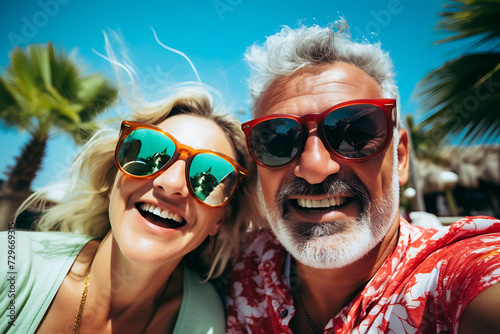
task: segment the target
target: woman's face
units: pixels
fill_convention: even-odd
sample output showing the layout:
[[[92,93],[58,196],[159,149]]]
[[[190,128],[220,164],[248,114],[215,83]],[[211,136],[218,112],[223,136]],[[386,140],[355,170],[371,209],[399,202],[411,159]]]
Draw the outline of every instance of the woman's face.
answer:
[[[229,204],[219,208],[212,208],[198,202],[191,196],[186,182],[185,171],[186,162],[184,158],[176,161],[166,170],[155,178],[147,179],[133,179],[120,172],[117,173],[110,195],[109,215],[112,233],[121,253],[130,260],[143,263],[160,264],[169,262],[178,263],[182,257],[196,248],[210,235],[216,234],[223,220],[229,212]],[[206,149],[224,153],[235,160],[235,154],[232,144],[219,126],[211,120],[191,115],[177,115],[168,118],[157,125],[182,143],[196,149]]]

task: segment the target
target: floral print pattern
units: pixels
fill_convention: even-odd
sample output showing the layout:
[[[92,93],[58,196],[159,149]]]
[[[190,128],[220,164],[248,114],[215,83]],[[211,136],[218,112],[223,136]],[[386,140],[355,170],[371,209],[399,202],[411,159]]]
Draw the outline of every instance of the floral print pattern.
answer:
[[[359,294],[324,326],[324,333],[395,333],[456,333],[464,309],[472,299],[485,289],[500,281],[500,221],[490,217],[467,217],[442,230],[426,229],[411,225],[401,218],[398,244],[376,274]],[[228,312],[227,333],[267,334],[272,333],[292,333],[289,324],[295,312],[288,274],[285,264],[286,253],[270,231],[264,231],[256,238],[239,258],[234,267],[230,292],[227,302]]]

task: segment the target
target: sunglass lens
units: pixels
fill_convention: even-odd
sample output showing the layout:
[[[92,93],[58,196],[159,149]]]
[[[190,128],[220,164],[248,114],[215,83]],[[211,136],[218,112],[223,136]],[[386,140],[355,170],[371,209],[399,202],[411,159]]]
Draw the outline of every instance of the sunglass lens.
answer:
[[[175,145],[173,141],[162,133],[149,129],[136,129],[126,136],[119,149],[118,156],[119,163],[123,170],[132,175],[137,176],[147,176],[156,172],[165,166],[169,162],[175,151]]]
[[[328,143],[334,151],[343,156],[349,158],[363,158],[375,154],[384,144],[388,130],[384,112],[380,107],[369,104],[358,104],[336,109],[326,116],[324,120],[324,132]]]
[[[263,121],[257,124],[252,128],[250,136],[252,151],[256,159],[266,166],[275,167],[281,166],[286,164],[293,160],[297,155],[302,141],[302,136],[300,124],[295,120],[287,118],[276,118]]]
[[[213,206],[217,206],[226,202],[231,196],[235,189],[237,178],[236,170],[228,161],[216,155],[208,153],[200,153],[195,156],[191,162],[189,170],[189,176],[191,188],[195,195],[206,204]]]

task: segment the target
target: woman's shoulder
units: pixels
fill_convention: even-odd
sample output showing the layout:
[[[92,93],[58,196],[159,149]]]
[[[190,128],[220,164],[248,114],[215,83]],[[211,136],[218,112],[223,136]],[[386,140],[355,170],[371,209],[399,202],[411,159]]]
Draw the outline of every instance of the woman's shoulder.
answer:
[[[0,243],[4,242],[10,245],[17,250],[16,252],[19,257],[29,257],[33,256],[48,259],[54,259],[60,257],[68,257],[76,256],[84,245],[88,243],[92,238],[88,236],[79,234],[58,232],[12,231],[0,232]]]
[[[217,333],[225,333],[225,317],[223,305],[221,300],[213,285],[209,282],[205,282],[201,277],[190,269],[184,266],[183,285],[183,299],[176,324],[175,333],[194,333],[198,334]],[[196,318],[196,321],[191,320]]]
[[[81,250],[92,238],[86,236],[56,232],[39,232],[17,231],[10,230],[0,233],[0,244],[6,244],[8,248],[8,256],[0,257],[0,264],[2,268],[9,268],[5,273],[8,277],[0,282],[0,311],[6,310],[10,307],[15,307],[14,316],[18,321],[6,323],[0,323],[0,332],[19,332],[30,333],[34,332],[54,297],[68,271],[71,267],[76,257]]]
[[[16,275],[18,281],[37,285],[43,282],[42,285],[58,280],[66,274],[78,255],[82,249],[92,238],[85,236],[74,234],[54,232],[7,231],[0,233],[0,244],[4,244],[8,245],[10,258],[5,257],[0,260],[0,264],[4,267],[9,266]],[[5,261],[11,261],[5,264],[1,262]]]
[[[24,240],[34,242],[34,243],[53,240],[56,241],[60,240],[70,242],[81,240],[88,240],[93,239],[89,236],[80,234],[55,231],[46,232],[40,231],[13,230],[6,231],[0,231],[0,238],[9,238],[9,236],[15,236],[19,240]]]
[[[203,279],[195,272],[187,267],[183,268],[184,273],[183,284],[184,290],[188,289],[187,290],[197,296],[200,295],[204,295],[203,299],[206,299],[206,297],[216,297],[220,300],[219,296],[214,287],[210,282]]]

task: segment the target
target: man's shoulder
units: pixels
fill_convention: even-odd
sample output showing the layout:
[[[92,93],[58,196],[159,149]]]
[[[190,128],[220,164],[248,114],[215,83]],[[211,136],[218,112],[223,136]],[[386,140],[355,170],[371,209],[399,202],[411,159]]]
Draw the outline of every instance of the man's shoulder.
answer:
[[[479,235],[491,233],[500,233],[500,220],[496,218],[488,216],[467,216],[450,225],[449,230],[452,233],[460,233],[470,235]]]
[[[431,238],[431,241],[436,240],[441,242],[441,248],[438,252],[440,257],[454,259],[451,263],[456,262],[458,266],[465,268],[467,263],[471,263],[471,270],[476,270],[477,263],[482,262],[487,257],[498,263],[500,259],[498,250],[500,246],[500,220],[491,217],[483,216],[466,217],[452,224],[440,238]]]
[[[500,234],[500,221],[499,219],[487,216],[468,216],[440,229],[430,228],[426,228],[419,226],[415,226],[408,223],[403,219],[401,219],[401,227],[405,233],[410,235],[411,244],[425,245],[434,244],[446,244],[456,242],[460,240],[479,237],[489,234]]]
[[[415,272],[427,274],[433,270],[443,277],[452,276],[458,285],[462,280],[473,276],[479,279],[483,276],[488,276],[499,267],[500,261],[500,220],[490,217],[478,216],[476,217],[466,217],[443,229],[436,230],[417,228],[414,232],[408,250],[405,254],[405,264],[411,266]]]
[[[417,257],[424,258],[430,256],[435,253],[440,253],[461,247],[468,250],[479,248],[485,243],[490,243],[494,241],[500,242],[500,220],[492,217],[484,216],[478,216],[474,217],[465,217],[446,227],[438,230],[431,228],[423,228],[419,226],[414,226],[407,223],[403,220],[401,222],[401,233],[403,236],[403,240],[407,240],[408,248],[404,251],[405,257],[413,258]],[[448,256],[453,257],[455,256],[453,252],[448,252]]]

